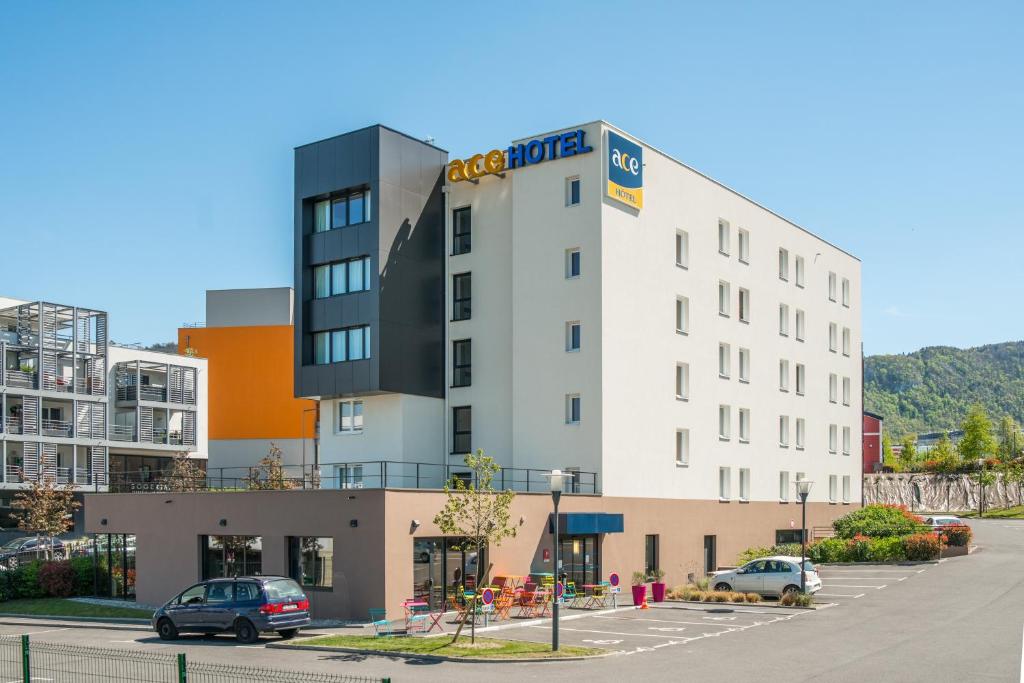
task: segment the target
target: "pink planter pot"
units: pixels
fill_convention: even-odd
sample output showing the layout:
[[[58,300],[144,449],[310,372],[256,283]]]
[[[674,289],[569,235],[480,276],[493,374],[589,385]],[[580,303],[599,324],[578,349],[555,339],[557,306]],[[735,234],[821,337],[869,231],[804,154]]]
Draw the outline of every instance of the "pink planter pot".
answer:
[[[651,584],[652,598],[654,602],[663,602],[665,598],[666,584],[655,582]]]
[[[632,585],[632,596],[634,605],[639,605],[644,602],[646,595],[646,585]]]

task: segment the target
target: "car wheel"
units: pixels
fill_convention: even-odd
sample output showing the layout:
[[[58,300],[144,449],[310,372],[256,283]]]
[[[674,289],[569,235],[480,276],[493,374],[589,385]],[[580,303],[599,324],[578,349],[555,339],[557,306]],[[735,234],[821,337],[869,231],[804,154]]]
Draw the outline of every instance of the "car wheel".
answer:
[[[715,591],[731,591],[732,589],[729,583],[722,582],[715,584]]]
[[[795,594],[800,592],[799,586],[793,585],[787,585],[782,592],[783,595],[792,593]]]
[[[64,555],[63,552],[59,551],[55,551],[53,554],[53,559],[57,561],[60,561],[64,559]]]
[[[9,569],[16,569],[19,565],[19,559],[15,556],[7,560],[7,565]]]
[[[295,637],[300,630],[297,628],[291,628],[289,629],[283,629],[277,632],[281,638],[286,640],[291,639]]]
[[[259,633],[251,622],[246,619],[241,619],[235,623],[235,633],[237,641],[244,644],[251,644],[257,642],[259,637]]]
[[[157,633],[162,640],[174,640],[178,638],[178,630],[169,618],[162,618],[157,624]]]

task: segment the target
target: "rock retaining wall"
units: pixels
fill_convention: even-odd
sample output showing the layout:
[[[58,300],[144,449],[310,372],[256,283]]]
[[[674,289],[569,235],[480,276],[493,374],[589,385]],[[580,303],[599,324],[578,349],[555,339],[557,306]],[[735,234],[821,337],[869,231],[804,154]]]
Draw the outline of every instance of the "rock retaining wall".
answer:
[[[879,503],[904,505],[911,511],[938,511],[957,512],[978,510],[980,486],[967,474],[899,473],[864,474],[863,504]],[[997,474],[995,484],[985,487],[985,509],[1015,506],[1024,503],[1021,484],[1006,482],[1002,476]]]

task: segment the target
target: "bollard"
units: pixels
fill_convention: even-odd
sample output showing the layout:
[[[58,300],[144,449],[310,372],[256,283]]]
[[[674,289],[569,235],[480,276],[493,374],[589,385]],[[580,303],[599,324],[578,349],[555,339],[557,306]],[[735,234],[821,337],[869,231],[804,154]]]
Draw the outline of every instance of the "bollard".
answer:
[[[22,657],[23,683],[30,683],[31,679],[30,662],[30,658],[29,635],[21,635]]]
[[[178,653],[177,656],[178,678],[179,683],[187,683],[186,658],[184,653]]]

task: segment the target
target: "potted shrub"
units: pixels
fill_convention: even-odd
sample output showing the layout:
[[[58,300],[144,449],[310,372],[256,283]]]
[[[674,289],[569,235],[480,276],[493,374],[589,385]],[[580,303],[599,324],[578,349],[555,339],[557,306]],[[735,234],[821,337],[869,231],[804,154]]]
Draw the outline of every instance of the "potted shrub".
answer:
[[[646,597],[646,588],[647,577],[645,573],[640,571],[633,572],[631,584],[633,603],[638,606],[643,603]]]
[[[652,585],[651,583],[652,598],[654,602],[664,602],[666,590],[666,585],[663,580],[665,575],[665,572],[659,568],[654,570],[651,574]]]

